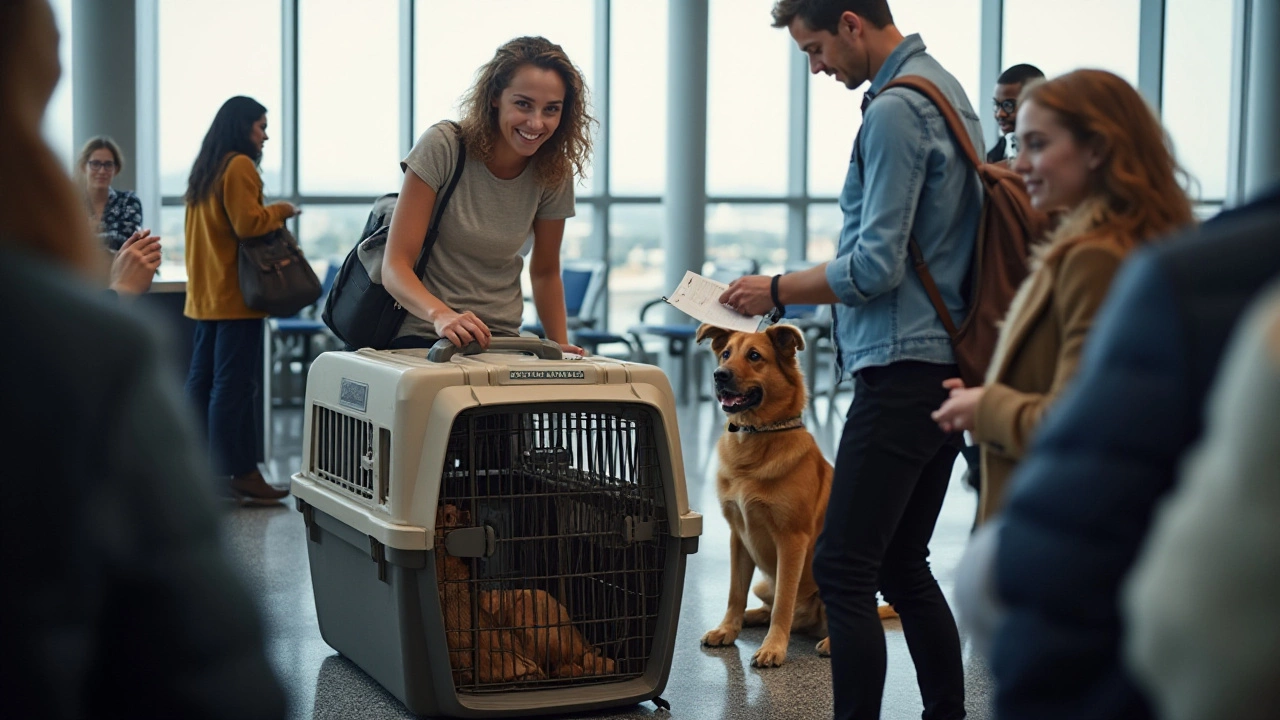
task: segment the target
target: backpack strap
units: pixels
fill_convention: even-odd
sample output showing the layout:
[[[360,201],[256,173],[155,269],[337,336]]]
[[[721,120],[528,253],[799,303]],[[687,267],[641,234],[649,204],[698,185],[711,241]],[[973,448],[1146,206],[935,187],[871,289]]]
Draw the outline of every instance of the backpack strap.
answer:
[[[942,115],[956,143],[975,170],[982,164],[982,160],[978,154],[958,114],[952,105],[932,81],[914,74],[896,78],[886,85],[881,91],[894,87],[902,87],[914,90],[924,95],[932,102]]]
[[[880,94],[891,87],[902,87],[917,91],[927,97],[941,113],[955,142],[967,159],[971,167],[976,171],[982,162],[958,114],[952,105],[932,81],[917,75],[908,75],[895,78],[882,89]],[[954,342],[958,334],[958,330],[942,297],[939,289],[929,269],[920,246],[912,233],[909,237],[908,246],[914,268],[944,327]]]
[[[948,334],[954,342],[958,334],[958,330],[942,297],[939,289],[929,270],[921,249],[914,236],[910,235],[908,245],[914,267],[921,281],[923,286]]]
[[[458,152],[454,171],[449,184],[436,203],[431,221],[415,266],[415,275],[420,278],[424,275],[428,258],[439,232],[439,227],[445,208],[458,184],[465,165],[466,155],[466,150],[461,138],[461,129],[457,122],[446,120],[452,127],[457,137]]]

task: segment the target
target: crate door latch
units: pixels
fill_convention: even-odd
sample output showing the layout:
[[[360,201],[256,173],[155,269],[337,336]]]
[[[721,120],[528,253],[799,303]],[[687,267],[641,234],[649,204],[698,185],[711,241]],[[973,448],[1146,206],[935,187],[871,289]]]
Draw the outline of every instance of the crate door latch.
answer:
[[[489,557],[494,554],[496,547],[496,536],[493,528],[487,525],[475,527],[455,529],[445,536],[445,549],[450,556],[461,558],[472,558]]]
[[[651,520],[643,520],[637,516],[628,516],[623,519],[621,533],[626,544],[653,541],[655,532],[655,522]]]

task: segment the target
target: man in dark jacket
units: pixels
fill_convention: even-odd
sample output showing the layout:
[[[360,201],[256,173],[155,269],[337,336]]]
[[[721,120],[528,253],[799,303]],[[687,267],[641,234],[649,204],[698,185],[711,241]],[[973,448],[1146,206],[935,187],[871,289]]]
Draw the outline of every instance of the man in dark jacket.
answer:
[[[995,584],[1006,612],[993,640],[991,665],[997,684],[997,718],[1136,720],[1153,716],[1148,704],[1122,666],[1119,654],[1122,631],[1117,594],[1148,531],[1155,504],[1172,488],[1182,454],[1201,434],[1205,396],[1215,377],[1224,346],[1242,312],[1270,280],[1280,276],[1280,187],[1260,199],[1166,242],[1135,253],[1122,270],[1094,329],[1074,384],[1048,416],[1030,452],[1014,478],[996,548]]]

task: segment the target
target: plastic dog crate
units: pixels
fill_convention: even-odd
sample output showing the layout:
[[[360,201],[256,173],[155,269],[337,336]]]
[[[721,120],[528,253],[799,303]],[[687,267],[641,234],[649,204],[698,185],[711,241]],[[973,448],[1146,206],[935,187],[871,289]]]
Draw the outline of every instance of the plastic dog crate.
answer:
[[[689,509],[672,394],[667,378],[655,367],[603,358],[559,359],[559,347],[536,339],[496,339],[492,349],[524,350],[455,356],[451,346],[425,350],[329,352],[314,360],[307,383],[302,469],[293,476],[292,491],[305,520],[316,608],[322,637],[418,714],[457,717],[524,716],[598,709],[655,699],[664,688],[670,671],[687,556],[696,551],[703,517]]]

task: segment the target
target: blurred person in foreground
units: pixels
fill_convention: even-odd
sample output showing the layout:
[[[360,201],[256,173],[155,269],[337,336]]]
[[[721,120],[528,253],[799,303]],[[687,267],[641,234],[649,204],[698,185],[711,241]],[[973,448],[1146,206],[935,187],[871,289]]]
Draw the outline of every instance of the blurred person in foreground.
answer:
[[[0,717],[119,717],[280,718],[285,712],[283,695],[264,657],[261,630],[253,603],[223,557],[210,498],[178,394],[163,363],[162,339],[95,288],[107,269],[74,186],[41,136],[42,114],[59,77],[58,32],[47,0],[0,1],[0,133],[8,140],[0,164],[0,312],[9,344],[0,365],[6,384],[3,409],[11,422],[0,443],[9,481],[0,522],[4,577],[12,581],[0,602],[0,635],[6,643],[0,666]]]
[[[1280,190],[1280,185],[1256,200],[1155,245],[1135,251],[1119,272],[1086,344],[1076,378],[1047,416],[1012,479],[1003,512],[974,536],[957,571],[956,592],[961,621],[989,661],[996,684],[997,718],[1136,720],[1155,717],[1147,698],[1121,661],[1121,641],[1139,608],[1120,613],[1120,589],[1146,539],[1154,508],[1174,486],[1184,452],[1201,437],[1206,393],[1217,375],[1223,349],[1245,309],[1280,273]],[[1196,583],[1198,590],[1222,598],[1212,585]]]
[[[1183,466],[1178,486],[1156,514],[1152,530],[1122,594],[1122,612],[1126,620],[1125,660],[1161,717],[1170,720],[1269,720],[1280,717],[1280,685],[1276,682],[1280,661],[1280,443],[1275,442],[1280,433],[1280,285],[1273,284],[1242,325],[1223,361],[1210,401],[1204,439]],[[1225,613],[1222,598],[1231,598]]]

